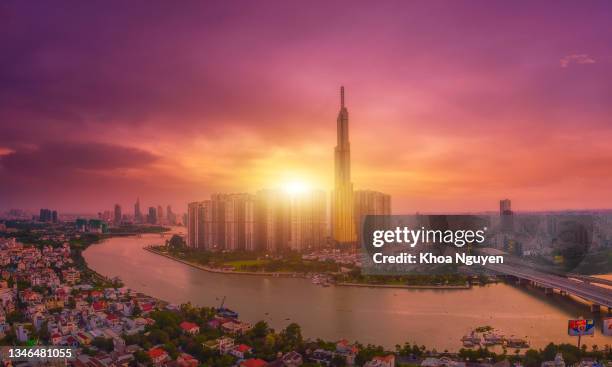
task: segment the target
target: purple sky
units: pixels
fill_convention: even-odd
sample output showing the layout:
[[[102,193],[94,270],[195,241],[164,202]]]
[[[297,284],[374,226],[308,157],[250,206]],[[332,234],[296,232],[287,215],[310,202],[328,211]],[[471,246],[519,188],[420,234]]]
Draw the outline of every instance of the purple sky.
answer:
[[[339,85],[347,87],[355,186],[392,193],[395,212],[484,210],[497,208],[499,198],[510,197],[518,210],[612,207],[612,3],[605,1],[447,1],[308,1],[191,1],[68,1],[48,2],[2,1],[0,11],[0,209],[52,207],[64,211],[97,211],[111,208],[117,201],[128,208],[139,195],[143,206],[172,204],[180,213],[188,201],[201,200],[216,191],[252,191],[288,179],[304,179],[325,190],[332,187],[333,151]]]

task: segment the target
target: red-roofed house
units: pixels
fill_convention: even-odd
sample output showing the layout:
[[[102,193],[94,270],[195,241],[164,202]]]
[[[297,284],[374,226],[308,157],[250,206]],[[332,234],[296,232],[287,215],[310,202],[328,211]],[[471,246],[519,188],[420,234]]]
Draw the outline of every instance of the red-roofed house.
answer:
[[[96,312],[100,312],[106,310],[107,304],[106,306],[106,302],[102,301],[96,301],[92,303],[92,307],[95,313]]]
[[[62,338],[61,334],[57,333],[55,333],[51,335],[50,340],[52,344],[53,345],[58,345],[62,342]]]
[[[198,362],[194,357],[189,354],[185,353],[181,353],[177,358],[177,365],[180,367],[197,367],[199,363]]]
[[[252,359],[248,359],[240,363],[240,367],[265,367],[267,364],[267,362],[261,359],[255,358],[250,358]]]
[[[364,363],[364,367],[394,367],[395,365],[395,355],[391,354],[390,355],[384,356],[377,356],[373,357],[371,361]]]
[[[149,356],[154,364],[158,365],[161,364],[169,359],[169,355],[168,354],[164,349],[155,347],[155,348],[150,349],[148,352]]]
[[[252,353],[252,347],[249,346],[244,344],[240,344],[240,345],[234,347],[234,349],[230,351],[230,354],[240,359],[244,359],[246,354],[247,355],[251,353]]]
[[[185,334],[195,335],[199,333],[200,329],[198,325],[194,323],[183,321],[179,325],[182,330]]]

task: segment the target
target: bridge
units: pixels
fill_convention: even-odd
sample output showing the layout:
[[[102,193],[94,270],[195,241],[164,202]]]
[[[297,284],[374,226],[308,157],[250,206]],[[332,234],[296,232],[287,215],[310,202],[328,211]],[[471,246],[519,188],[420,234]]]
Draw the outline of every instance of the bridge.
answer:
[[[490,264],[485,267],[490,270],[500,274],[513,276],[519,279],[530,281],[535,284],[548,289],[556,289],[562,292],[576,296],[592,303],[592,311],[598,311],[600,306],[608,307],[608,311],[612,310],[612,289],[595,285],[592,283],[597,283],[604,284],[608,283],[612,285],[610,281],[603,279],[591,277],[573,275],[569,278],[545,273],[529,268],[522,267],[515,264],[511,265],[501,264]]]
[[[574,278],[580,280],[584,282],[591,283],[599,284],[607,286],[612,287],[612,280],[590,276],[583,275],[577,274],[568,274],[567,277],[570,278]]]

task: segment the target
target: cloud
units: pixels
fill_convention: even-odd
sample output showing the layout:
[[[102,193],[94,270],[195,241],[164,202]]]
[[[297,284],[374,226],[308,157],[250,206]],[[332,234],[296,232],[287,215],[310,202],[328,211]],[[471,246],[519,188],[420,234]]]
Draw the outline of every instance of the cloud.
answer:
[[[140,149],[110,144],[97,143],[51,142],[42,144],[33,148],[23,148],[0,156],[0,166],[13,174],[28,174],[44,176],[46,172],[104,171],[110,170],[133,168],[142,168],[156,161],[158,156]]]
[[[587,54],[572,54],[564,57],[560,59],[560,65],[562,68],[566,68],[570,66],[572,64],[592,64],[596,63],[596,60]]]

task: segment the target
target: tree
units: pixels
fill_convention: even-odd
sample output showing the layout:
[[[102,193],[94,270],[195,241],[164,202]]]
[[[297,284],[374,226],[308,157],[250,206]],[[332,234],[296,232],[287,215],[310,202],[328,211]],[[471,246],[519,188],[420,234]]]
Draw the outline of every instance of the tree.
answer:
[[[253,335],[258,338],[262,338],[266,336],[268,334],[269,328],[267,322],[263,321],[258,321],[254,326],[252,330]]]
[[[295,323],[291,323],[281,332],[282,350],[287,351],[293,350],[298,348],[301,344],[303,340],[301,333],[301,327]]]
[[[112,339],[109,338],[97,337],[92,341],[92,345],[98,348],[107,352],[108,352],[112,351],[114,347]]]
[[[150,356],[146,352],[142,350],[139,350],[134,353],[135,360],[140,363],[146,364],[147,365],[151,363],[152,362]]]
[[[185,243],[182,237],[178,235],[174,234],[167,242],[168,247],[172,249],[179,249],[183,247],[184,247]]]

